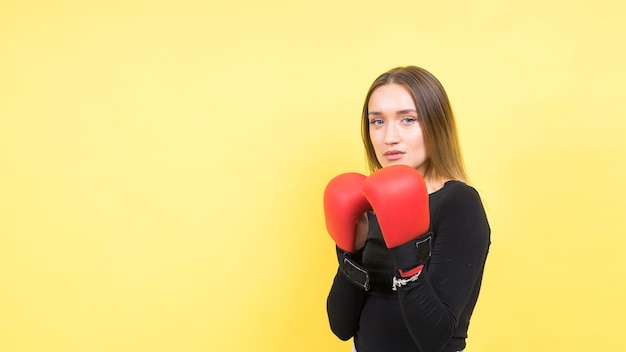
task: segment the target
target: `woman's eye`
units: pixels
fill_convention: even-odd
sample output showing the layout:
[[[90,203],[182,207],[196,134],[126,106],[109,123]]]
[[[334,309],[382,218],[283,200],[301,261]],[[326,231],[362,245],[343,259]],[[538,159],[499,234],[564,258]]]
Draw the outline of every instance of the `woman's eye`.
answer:
[[[378,126],[378,125],[382,125],[383,123],[383,121],[379,119],[375,119],[370,121],[370,124]]]
[[[417,121],[417,119],[413,117],[405,117],[404,119],[403,117],[403,122],[407,124],[413,123]]]

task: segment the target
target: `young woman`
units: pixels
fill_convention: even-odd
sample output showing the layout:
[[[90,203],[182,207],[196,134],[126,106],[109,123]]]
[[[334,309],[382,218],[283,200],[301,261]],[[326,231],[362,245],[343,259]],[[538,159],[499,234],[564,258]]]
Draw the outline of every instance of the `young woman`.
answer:
[[[483,272],[490,242],[490,229],[481,200],[476,190],[467,184],[453,113],[445,90],[434,76],[422,68],[410,66],[396,68],[382,74],[374,81],[367,94],[362,112],[362,137],[371,174],[367,176],[355,173],[342,174],[330,181],[324,193],[324,207],[328,231],[336,243],[339,267],[327,299],[327,309],[331,330],[342,340],[354,339],[354,349],[359,352],[383,352],[406,351],[437,352],[462,351],[465,347],[470,319],[479,295]]]

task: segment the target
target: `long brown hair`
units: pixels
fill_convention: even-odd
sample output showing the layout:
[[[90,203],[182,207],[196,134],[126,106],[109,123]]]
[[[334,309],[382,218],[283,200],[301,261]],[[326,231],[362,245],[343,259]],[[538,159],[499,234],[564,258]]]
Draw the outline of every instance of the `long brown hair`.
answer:
[[[425,145],[429,154],[429,165],[426,172],[441,177],[467,182],[467,177],[458,138],[456,125],[453,113],[447,94],[438,79],[429,72],[422,68],[414,66],[407,66],[392,69],[380,75],[372,84],[368,92],[364,103],[362,115],[362,139],[364,144],[369,171],[374,172],[382,167],[376,156],[369,134],[368,104],[373,91],[380,86],[393,83],[403,85],[410,93],[416,106],[419,121],[423,130]]]

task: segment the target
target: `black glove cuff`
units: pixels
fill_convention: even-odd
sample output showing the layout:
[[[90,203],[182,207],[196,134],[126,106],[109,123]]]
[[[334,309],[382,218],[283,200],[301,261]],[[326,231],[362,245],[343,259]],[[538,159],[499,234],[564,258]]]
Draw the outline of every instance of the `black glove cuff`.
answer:
[[[341,264],[345,256],[349,256],[352,260],[358,263],[358,262],[362,262],[362,258],[364,250],[364,247],[354,253],[351,253],[343,250],[337,246],[335,246],[338,260],[338,263]]]
[[[430,232],[422,236],[403,245],[389,249],[391,251],[396,269],[401,270],[408,270],[416,267],[425,264],[428,258],[430,257],[432,249],[432,240],[433,234]]]
[[[339,268],[339,272],[346,278],[351,282],[366,291],[369,291],[370,285],[369,275],[366,269],[357,263],[348,256],[344,256],[340,264]]]

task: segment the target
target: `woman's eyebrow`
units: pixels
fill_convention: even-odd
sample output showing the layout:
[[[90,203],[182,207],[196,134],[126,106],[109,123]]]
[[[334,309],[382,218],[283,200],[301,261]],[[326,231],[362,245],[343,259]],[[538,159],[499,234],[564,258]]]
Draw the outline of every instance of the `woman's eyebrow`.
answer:
[[[400,110],[396,112],[398,115],[403,114],[412,113],[416,113],[418,112],[414,109],[403,109],[405,110]]]
[[[405,109],[396,111],[396,112],[397,115],[409,113],[417,113],[417,110],[413,109]],[[380,112],[376,111],[372,111],[368,112],[368,115],[378,116],[380,115],[384,115]]]

